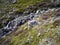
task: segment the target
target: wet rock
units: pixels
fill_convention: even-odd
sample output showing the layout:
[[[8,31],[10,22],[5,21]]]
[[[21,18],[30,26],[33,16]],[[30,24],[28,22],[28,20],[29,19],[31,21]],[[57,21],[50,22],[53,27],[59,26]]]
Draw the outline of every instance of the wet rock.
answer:
[[[35,25],[40,25],[40,22],[38,22],[35,20],[29,20],[28,23],[28,30],[31,26],[32,27]]]
[[[23,25],[25,22],[25,20],[23,19],[21,21]]]
[[[43,21],[44,20],[48,19],[48,15],[43,15],[45,16],[42,16]]]
[[[41,10],[37,10],[35,14],[38,14],[40,11]]]
[[[28,11],[26,11],[22,13],[26,14],[30,14],[32,12]]]
[[[56,10],[57,9],[53,8],[51,9],[49,10],[52,11]]]
[[[34,18],[38,18],[39,16],[40,15],[35,15]]]
[[[42,10],[41,12],[40,10],[40,13],[44,13],[45,11],[46,10]]]
[[[0,38],[3,34],[3,32],[1,28],[0,31]]]
[[[56,12],[60,12],[60,8],[58,8],[57,7]]]
[[[5,38],[6,36],[5,35],[0,38]]]

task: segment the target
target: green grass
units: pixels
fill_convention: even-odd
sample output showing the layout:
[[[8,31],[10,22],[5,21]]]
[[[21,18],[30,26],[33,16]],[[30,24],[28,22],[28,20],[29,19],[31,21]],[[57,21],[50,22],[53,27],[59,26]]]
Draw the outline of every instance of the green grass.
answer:
[[[49,2],[48,0],[17,0],[17,2],[13,4],[10,2],[9,5],[5,4],[5,3],[7,0],[4,0],[4,1],[3,0],[0,0],[1,3],[0,3],[0,9],[2,9],[3,10],[2,13],[0,14],[0,18],[3,21],[3,20],[7,20],[10,21],[10,19],[7,17],[7,19],[5,19],[6,17],[3,17],[5,15],[7,16],[7,15],[10,15],[8,13],[13,10],[14,7],[16,9],[16,12],[19,12],[20,13],[20,12],[24,12],[26,9],[27,6],[33,6],[33,5],[36,5],[37,3],[41,3],[42,1],[44,1],[44,2]],[[31,9],[29,11],[33,12],[35,9]],[[2,26],[1,27],[3,27],[3,24],[1,22]],[[3,13],[3,11],[5,11],[5,13]],[[13,15],[15,15],[15,11]],[[4,8],[7,8],[4,10]],[[3,1],[3,3],[1,1]],[[39,9],[40,7],[38,7]],[[8,0],[9,1],[9,0]]]
[[[58,29],[55,27],[54,26],[54,25],[49,23],[48,25],[44,25],[44,22],[42,22],[42,24],[38,26],[34,26],[33,28],[30,28],[30,30],[28,30],[27,25],[27,23],[23,24],[25,25],[19,26],[17,30],[12,32],[12,33],[8,35],[4,38],[0,39],[0,43],[2,43],[2,45],[39,45],[39,42],[43,40],[41,39],[50,38],[54,39],[55,36],[57,36],[57,40],[55,37],[56,40],[53,41],[57,41],[56,44],[58,45],[57,42],[60,42],[60,37],[57,33]],[[8,8],[7,11],[7,12],[14,7],[18,10],[17,11],[21,12],[19,11],[23,11],[23,8],[24,10],[27,6],[37,4],[35,3],[42,1],[40,0],[16,0],[18,1],[14,4],[10,4],[7,8]],[[39,17],[35,20],[39,21],[43,21],[42,20],[41,18],[43,17]],[[38,38],[37,36],[38,32],[42,33],[41,34]],[[50,18],[52,14],[53,16],[54,14],[54,12],[50,12]],[[30,40],[29,41],[27,40],[29,37]],[[44,31],[48,31],[48,32],[44,32]],[[21,32],[19,31],[24,30]],[[42,15],[44,15],[43,13]],[[47,0],[45,0],[45,1],[46,1]],[[46,14],[47,14],[47,13],[46,12]],[[48,17],[48,19],[49,19],[49,18]],[[49,31],[48,30],[49,28]],[[53,30],[52,31],[52,29],[53,29]]]
[[[17,0],[17,2],[13,4],[11,3],[8,5],[2,5],[2,2],[0,5],[1,5],[0,8],[8,8],[6,9],[6,13],[10,11],[13,7],[16,8],[17,11],[21,12],[28,6],[32,6],[36,4],[37,3],[39,3],[43,1],[44,2],[50,2],[50,0],[49,1],[47,0]],[[3,1],[6,2],[8,0]],[[6,6],[7,6],[8,7],[6,7]]]
[[[35,3],[42,1],[40,0],[16,0],[18,1],[14,4],[11,4],[10,7],[14,7],[15,8],[19,11],[23,11],[23,8],[24,10],[27,6],[37,4]]]
[[[4,39],[0,39],[0,43],[2,43],[2,45],[39,45],[39,41],[40,43],[43,39],[48,38],[54,39],[54,43],[56,43],[56,45],[58,45],[58,42],[60,42],[60,36],[56,33],[58,32],[58,28],[55,28],[53,24],[49,23],[48,25],[45,25],[43,21],[42,25],[38,25],[33,27],[28,30],[27,25],[27,23],[26,23],[23,25],[18,27],[17,31],[15,31],[5,37]],[[43,20],[39,17],[35,20],[40,21],[41,21]],[[37,36],[38,32],[42,33],[41,34],[38,38]],[[4,42],[6,39],[11,40],[7,43],[5,42]],[[56,36],[57,36],[57,38],[53,38]],[[29,41],[26,39],[31,39]],[[44,31],[48,31],[48,32],[44,32]],[[19,31],[24,30],[21,32]],[[50,11],[50,13],[51,13],[51,12]],[[48,29],[49,29],[50,30],[48,30]],[[53,29],[53,30],[52,31],[52,29]],[[10,38],[11,39],[9,39],[9,38]]]
[[[8,13],[12,10],[14,9],[12,8],[15,8],[17,12],[23,12],[26,7],[31,5],[31,6],[36,4],[37,3],[42,1],[40,0],[17,0],[17,2],[13,4],[11,3],[8,5],[4,3],[8,0],[4,0],[3,3],[1,1],[3,0],[0,0],[0,10],[1,8],[4,12],[5,10],[5,13],[2,12],[0,15],[0,20],[3,20],[1,21],[6,20],[6,21],[9,20],[7,21],[11,20],[7,17],[7,18],[2,16],[6,15],[6,17]],[[0,26],[0,28],[4,26],[3,25],[1,22],[2,26]],[[6,10],[3,9],[6,8]],[[14,15],[14,14],[13,13],[13,15]],[[6,19],[5,20],[5,18],[6,18]]]

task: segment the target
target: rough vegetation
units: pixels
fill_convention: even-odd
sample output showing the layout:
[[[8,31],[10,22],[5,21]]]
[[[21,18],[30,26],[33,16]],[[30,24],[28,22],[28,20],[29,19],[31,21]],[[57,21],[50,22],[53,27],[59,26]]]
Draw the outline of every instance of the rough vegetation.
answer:
[[[49,12],[46,12],[39,15],[39,17],[33,19],[41,23],[40,25],[35,25],[28,30],[28,22],[25,23],[26,23],[20,26],[18,26],[18,29],[13,31],[13,30],[11,34],[6,34],[7,35],[1,38],[0,38],[0,45],[60,45],[60,10],[53,10],[53,11],[51,10]],[[5,14],[5,16],[2,16],[0,20],[6,21],[5,22],[9,22],[11,20],[15,18],[14,16],[17,16],[15,14],[18,13],[20,16],[21,12],[28,10],[28,9],[33,9],[33,11],[32,10],[29,10],[30,13],[30,11],[32,12],[35,11],[35,9],[37,10],[37,9],[41,9],[43,7],[43,9],[45,9],[45,7],[47,8],[48,7],[52,6],[50,4],[46,6],[44,4],[46,4],[45,2],[45,0],[44,0],[44,2],[42,0],[43,4],[41,3],[41,5],[40,5],[40,3],[37,2],[40,2],[41,0],[17,0],[18,1],[12,4],[12,2],[10,2],[11,4],[8,5],[6,12],[7,12],[7,17],[5,13],[1,13],[1,16],[2,14]],[[12,16],[12,19],[8,17],[9,14],[8,14],[8,12],[11,12],[11,10],[10,9],[12,9],[13,7],[16,8],[16,12],[15,11],[13,11],[15,13],[11,15],[14,15],[14,16]],[[4,0],[0,1],[1,2],[1,4],[0,4],[1,6],[0,7],[2,10],[3,6],[1,5],[2,4],[2,2]],[[0,23],[0,28],[3,27],[3,25],[2,22]],[[38,6],[38,8],[36,9],[36,8],[34,8],[34,7]],[[33,8],[30,8],[31,6],[30,5],[34,5],[32,6]],[[34,4],[38,4],[35,6]],[[51,2],[46,0],[48,2]],[[39,7],[39,4],[41,7]],[[43,5],[42,7],[41,5]],[[11,7],[11,8],[8,8]],[[6,0],[7,1],[7,0]],[[5,2],[5,1],[4,1]],[[48,4],[48,3],[47,3]],[[4,5],[4,4],[3,4]],[[28,7],[27,6],[28,6]],[[26,7],[27,7],[27,8]],[[8,17],[8,18],[7,18]]]
[[[27,25],[28,27],[28,23],[23,24],[25,25],[19,26],[17,30],[12,32],[11,34],[6,35],[6,37],[0,39],[1,40],[0,43],[3,45],[60,45],[60,27],[59,23],[60,21],[58,21],[57,17],[58,19],[57,15],[59,11],[60,12],[60,10],[58,11],[57,11],[53,10],[55,11],[50,11],[47,13],[39,14],[41,15],[37,18],[34,19],[38,21],[42,24],[38,25],[36,25],[31,28],[30,27],[29,31]],[[45,19],[42,17],[47,15],[49,18],[46,17]],[[57,24],[58,24],[58,25],[57,26]]]
[[[15,16],[18,15],[20,16],[25,10],[25,13],[30,14],[28,13],[34,12],[38,9],[45,9],[54,7],[58,6],[59,8],[59,2],[58,0],[58,4],[55,5],[54,1],[52,5],[51,0],[0,0],[0,22],[1,20],[0,25],[1,25],[0,28],[4,27],[5,26],[4,23],[7,23],[13,19],[17,17]]]

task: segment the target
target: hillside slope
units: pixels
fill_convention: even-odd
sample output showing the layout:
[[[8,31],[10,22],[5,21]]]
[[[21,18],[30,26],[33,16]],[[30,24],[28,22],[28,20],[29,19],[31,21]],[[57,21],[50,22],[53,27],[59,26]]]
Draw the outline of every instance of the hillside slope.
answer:
[[[24,9],[27,7],[34,5],[42,0],[32,0],[34,1],[30,0],[16,0],[16,2],[15,3],[11,3],[15,0],[0,0],[0,22],[1,20],[0,24],[0,28],[4,27],[6,25],[3,23],[8,23],[9,21],[14,19],[16,16],[17,15],[19,15],[20,17],[21,13],[23,13]]]
[[[58,5],[54,3],[57,1],[55,0],[55,2],[51,3],[52,0],[0,0],[0,22],[1,20],[0,24],[0,28],[4,27],[4,25],[5,27],[7,23],[12,20],[18,16],[19,16],[25,12],[23,11],[27,11],[24,13],[30,14],[28,13],[34,12],[38,9],[50,8],[55,7],[59,7],[60,6],[59,2],[60,4],[60,1],[58,1]]]
[[[0,44],[5,45],[60,45],[60,24],[59,26],[60,22],[60,20],[59,22],[60,18],[58,21],[58,19],[60,15],[60,10],[54,9],[55,10],[52,9],[47,12],[40,14],[38,18],[34,18],[34,20],[38,21],[42,24],[38,25],[35,25],[28,30],[28,23],[23,24],[25,25],[19,26],[17,30],[12,32],[11,34],[6,35],[6,37],[0,39]],[[44,18],[45,17],[47,18]]]

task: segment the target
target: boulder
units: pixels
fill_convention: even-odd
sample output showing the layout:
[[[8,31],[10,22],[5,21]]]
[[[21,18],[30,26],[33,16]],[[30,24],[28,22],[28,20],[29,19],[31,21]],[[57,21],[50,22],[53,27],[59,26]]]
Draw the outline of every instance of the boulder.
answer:
[[[29,28],[34,26],[35,25],[40,25],[40,22],[39,22],[35,20],[29,20],[28,23],[28,31],[29,29]]]

